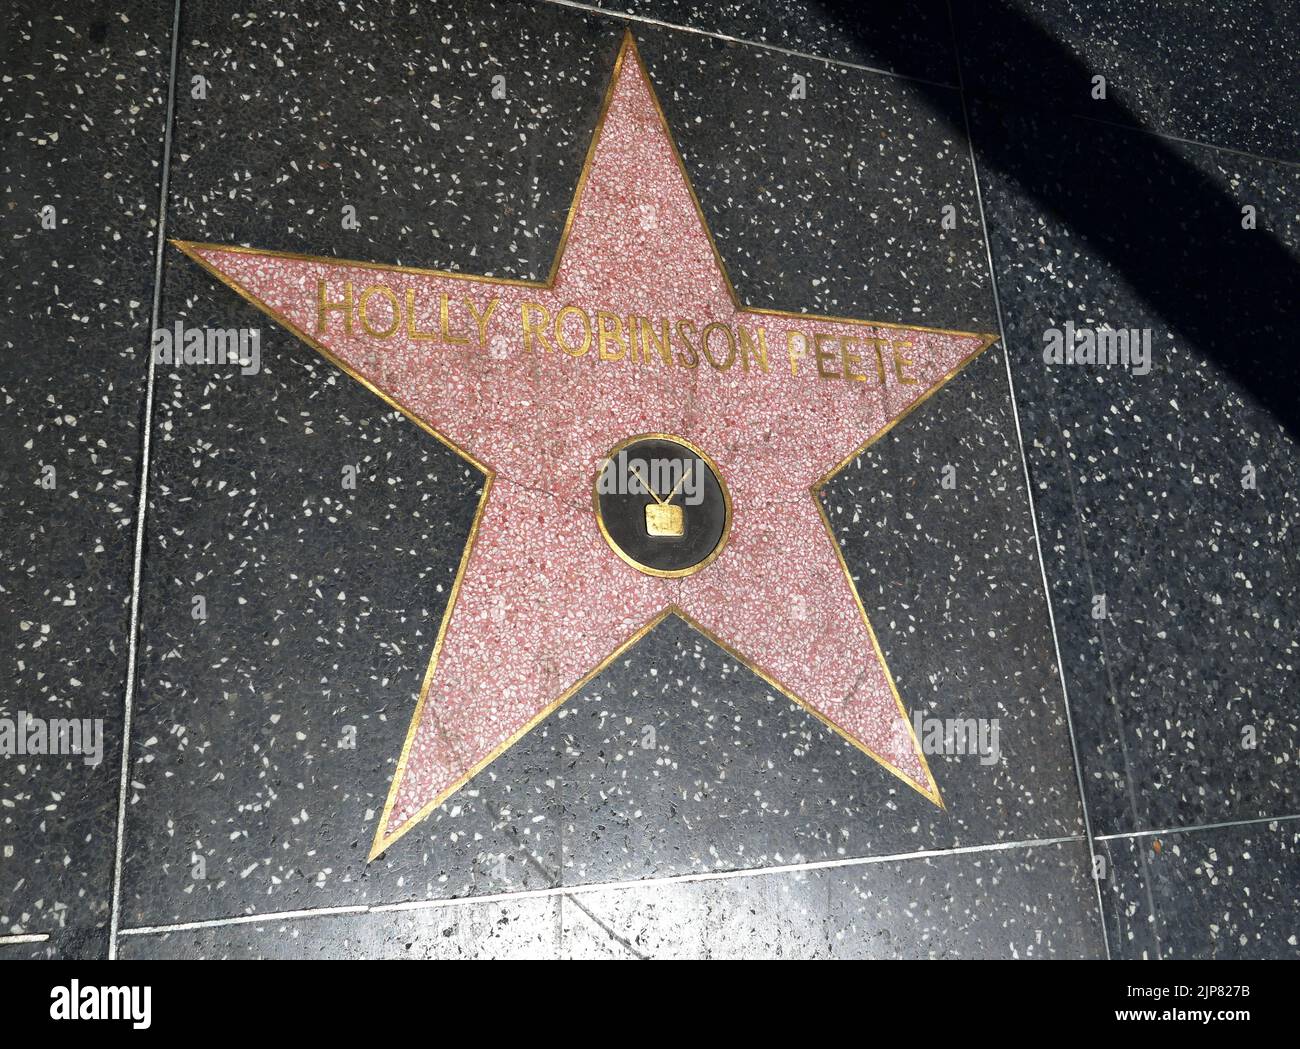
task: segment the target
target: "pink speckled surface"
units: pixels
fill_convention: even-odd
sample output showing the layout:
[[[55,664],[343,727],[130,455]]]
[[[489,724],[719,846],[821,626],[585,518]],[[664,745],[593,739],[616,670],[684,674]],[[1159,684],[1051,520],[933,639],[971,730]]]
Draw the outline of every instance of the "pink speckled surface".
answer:
[[[387,844],[667,607],[678,609],[917,788],[936,796],[810,488],[987,343],[986,337],[738,312],[671,147],[635,50],[623,60],[553,287],[525,286],[193,245],[188,250],[247,296],[310,338],[393,401],[492,470],[495,475],[423,703],[376,844]],[[719,558],[701,572],[682,579],[650,578],[624,563],[605,545],[590,504],[593,478],[603,454],[622,439],[648,431],[681,435],[715,459],[734,500],[731,539]],[[596,344],[582,357],[523,346],[520,321],[522,302],[537,303],[554,315],[566,305],[597,311],[728,324],[767,333],[769,369],[715,368],[598,359]],[[412,340],[401,324],[389,339],[344,330],[340,312],[318,331],[317,282],[323,278],[332,298],[380,283],[402,302],[413,293],[421,329],[437,331],[439,295],[448,295],[450,327],[469,341]],[[809,352],[793,374],[786,348],[787,329],[838,337],[904,343],[906,385],[890,370],[877,382],[879,359],[863,352],[865,382],[818,378]],[[482,310],[498,299],[481,343],[465,300]],[[376,296],[370,320],[382,330],[391,315],[385,299]]]

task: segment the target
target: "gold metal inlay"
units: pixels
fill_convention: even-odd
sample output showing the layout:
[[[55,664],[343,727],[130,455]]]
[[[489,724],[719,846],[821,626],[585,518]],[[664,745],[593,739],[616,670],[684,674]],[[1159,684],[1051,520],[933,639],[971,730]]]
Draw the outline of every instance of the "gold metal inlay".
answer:
[[[667,578],[680,578],[695,574],[714,562],[724,549],[730,534],[733,508],[728,488],[718,465],[698,446],[682,437],[665,433],[652,432],[631,437],[619,442],[606,455],[598,465],[592,487],[594,512],[601,534],[614,553],[625,562],[645,574]],[[719,540],[708,556],[698,563],[683,569],[663,570],[641,563],[625,552],[609,532],[601,510],[598,486],[600,478],[609,463],[625,448],[645,440],[661,440],[681,446],[706,463],[716,479],[724,501],[724,524]],[[652,509],[681,511],[679,506],[664,507],[663,503],[652,503],[645,509],[648,530]],[[644,478],[641,483],[653,494],[653,489]]]
[[[645,506],[645,521],[647,533],[653,537],[678,538],[684,536],[684,513],[682,507],[676,504],[653,502]]]

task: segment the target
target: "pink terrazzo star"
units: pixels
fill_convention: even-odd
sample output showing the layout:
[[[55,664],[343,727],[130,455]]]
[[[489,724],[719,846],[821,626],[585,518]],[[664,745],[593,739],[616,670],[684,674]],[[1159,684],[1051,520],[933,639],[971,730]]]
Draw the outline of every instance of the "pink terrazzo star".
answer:
[[[937,805],[942,803],[816,494],[829,477],[992,342],[993,336],[748,309],[740,304],[721,264],[630,33],[626,35],[552,273],[546,282],[522,282],[178,241],[182,250],[380,396],[484,470],[489,478],[373,844],[373,859],[669,613],[678,614]],[[693,576],[665,578],[644,574],[615,555],[600,533],[592,505],[592,483],[606,453],[621,440],[643,433],[673,434],[695,444],[715,461],[733,499],[731,533],[718,558]]]

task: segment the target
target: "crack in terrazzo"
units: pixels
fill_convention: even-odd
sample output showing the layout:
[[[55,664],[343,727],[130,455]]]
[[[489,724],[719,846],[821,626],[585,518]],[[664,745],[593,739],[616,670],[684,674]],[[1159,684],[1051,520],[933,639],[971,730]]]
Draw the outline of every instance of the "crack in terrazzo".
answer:
[[[650,956],[640,951],[626,938],[620,935],[608,924],[596,915],[577,897],[571,894],[563,894],[560,900],[571,903],[611,940],[619,945],[633,957],[639,960],[648,960]]]
[[[570,500],[553,490],[537,484],[523,481],[498,473],[494,476],[494,483],[499,482],[521,490],[544,496],[563,506],[579,511],[590,511],[592,505],[589,501],[575,500]]]

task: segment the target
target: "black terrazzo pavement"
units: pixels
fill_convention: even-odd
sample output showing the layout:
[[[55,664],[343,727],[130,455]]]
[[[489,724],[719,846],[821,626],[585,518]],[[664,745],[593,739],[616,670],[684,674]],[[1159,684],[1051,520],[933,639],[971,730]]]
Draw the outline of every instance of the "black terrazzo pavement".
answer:
[[[854,566],[881,579],[882,645],[893,654],[919,562],[941,548],[949,559],[932,592],[948,593],[954,563],[988,561],[991,584],[965,594],[923,638],[908,679],[938,698],[935,714],[1005,718],[1004,753],[1036,756],[1033,763],[936,756],[949,811],[938,810],[785,700],[776,703],[763,683],[681,623],[666,624],[373,865],[363,845],[382,802],[478,497],[475,473],[176,253],[169,253],[164,313],[192,324],[263,328],[263,374],[167,373],[161,376],[146,629],[123,896],[128,926],[198,921],[261,910],[392,902],[827,858],[1083,833],[1000,358],[992,352],[826,493]],[[787,105],[785,58],[759,51],[743,61],[711,40],[650,31],[644,54],[693,175],[725,258],[748,302],[984,329],[996,324],[966,144],[904,82],[836,68],[813,105]],[[211,101],[183,100],[178,112],[172,229],[187,237],[443,265],[470,259],[481,270],[537,277],[548,268],[586,138],[570,132],[569,179],[552,169],[511,243],[530,254],[518,267],[499,248],[511,231],[456,228],[457,199],[428,217],[436,259],[404,254],[411,232],[392,221],[423,208],[423,195],[384,175],[409,163],[401,122],[334,166],[283,173],[277,185],[231,185],[232,154],[251,168],[269,144],[257,123],[298,100],[257,66],[298,55],[304,79],[355,29],[352,19],[227,27],[222,14],[194,5],[182,29],[200,41],[182,63],[245,100],[233,118]],[[498,181],[507,200],[534,193],[536,158],[521,164],[528,143],[553,141],[550,122],[501,115],[466,86],[466,71],[499,68],[465,59],[453,76],[436,141],[464,143],[438,177],[475,186]],[[574,64],[558,97],[542,80],[521,87],[520,113],[564,114],[570,128],[592,127],[619,27],[543,4],[536,40],[561,32]],[[291,125],[300,153],[332,127],[376,121],[364,88]],[[972,678],[960,691],[921,682],[944,629],[971,637],[953,675]],[[658,724],[659,746],[611,769],[608,756],[626,741],[605,731],[627,716]],[[419,59],[406,47],[357,55],[356,82],[382,84]],[[491,28],[466,14],[441,52],[483,53]],[[338,229],[339,182],[369,189],[346,197],[362,216],[390,216],[351,232]],[[877,128],[864,147],[845,112],[861,112]],[[940,469],[955,461],[960,487],[940,500]],[[958,230],[939,229],[943,202],[961,206]],[[341,469],[362,464],[357,491],[342,490]],[[852,547],[867,534],[886,536],[889,552]],[[194,595],[205,597],[207,622],[187,615]],[[836,202],[860,196],[864,224]],[[348,725],[357,727],[355,752],[337,746]],[[1004,546],[989,553],[991,513]],[[999,680],[1009,658],[1022,661],[1021,673]],[[266,226],[288,231],[268,244],[257,236]],[[644,682],[662,679],[648,712]],[[712,82],[722,64],[726,105]],[[750,199],[741,221],[728,200]],[[228,210],[228,184],[245,207]],[[985,621],[1001,606],[1011,623]],[[288,48],[299,31],[316,43]],[[518,150],[493,144],[525,136]]]
[[[952,0],[964,84],[973,93],[995,97],[1007,104],[1048,107],[1098,119],[1145,127],[1168,135],[1292,161],[1300,159],[1300,86],[1295,73],[1295,56],[1300,43],[1300,22],[1292,6],[1272,0],[1214,0],[1202,3],[1155,2],[1137,4],[1119,0]],[[1093,97],[1095,76],[1105,77],[1105,98]]]
[[[78,755],[0,755],[0,936],[47,934],[61,954],[98,956],[106,949],[115,835],[128,618],[157,203],[171,27],[170,11],[147,3],[51,11],[48,4],[18,3],[4,10],[0,121],[4,143],[4,205],[0,209],[0,266],[6,291],[0,369],[0,717],[100,721],[104,758],[94,766]],[[53,228],[43,228],[41,210],[53,206]]]
[[[123,907],[129,925],[216,918],[249,911],[471,894],[550,885],[558,851],[554,826],[534,819],[553,793],[533,764],[480,777],[390,856],[367,866],[366,857],[481,491],[480,474],[182,256],[168,250],[163,313],[188,324],[260,328],[264,369],[258,376],[182,370],[160,374],[145,629]],[[212,83],[207,100],[181,99],[177,109],[170,228],[179,237],[534,278],[548,269],[619,40],[617,27],[543,4],[503,49],[496,44],[502,10],[456,6],[422,46],[400,20],[316,9],[231,20],[225,4],[192,3],[184,8],[182,79],[201,74]],[[393,83],[418,83],[395,108],[375,106]],[[510,101],[492,101],[490,77],[507,69]],[[208,621],[196,623],[188,613],[195,594],[205,598]],[[343,229],[343,205],[355,206],[361,228]],[[344,488],[344,468],[359,466],[356,490]],[[266,156],[290,158],[271,175]]]
[[[660,956],[687,958],[1014,958],[1097,957],[1101,949],[1098,915],[1090,900],[1085,846],[1075,844],[844,867],[792,874],[747,875],[701,882],[656,883],[491,902],[462,902],[426,909],[322,917],[291,922],[253,923],[125,937],[124,958],[352,958],[642,958]]]
[[[1005,140],[1035,141],[1012,172],[984,171],[985,205],[1062,651],[1094,827],[1104,834],[1286,814],[1300,809],[1295,611],[1300,600],[1300,566],[1295,539],[1300,459],[1288,421],[1260,405],[1260,397],[1295,389],[1295,363],[1285,350],[1294,303],[1278,297],[1300,269],[1300,169],[1097,126],[1087,138],[1052,133],[1040,119],[978,106],[974,123],[979,154],[1000,153]],[[1151,373],[1043,362],[1043,331],[1070,320],[1079,325],[1151,329]],[[1202,194],[1184,193],[1176,220],[1148,205],[1154,194],[1168,184],[1206,187]],[[1080,227],[1104,216],[1113,236],[1082,237]],[[1139,188],[1127,192],[1105,177],[1122,167]],[[1260,227],[1241,230],[1241,207],[1255,204]],[[1107,618],[1093,619],[1093,597],[1107,597]],[[1052,184],[1050,206],[1026,191]],[[1180,242],[1167,239],[1171,221],[1186,232]],[[1254,470],[1254,488],[1242,487],[1247,466]],[[1071,227],[1056,217],[1064,209],[1077,218]]]
[[[724,2],[692,2],[688,0],[596,0],[593,5],[613,13],[625,13],[644,19],[851,64],[955,86],[958,78],[947,4],[938,0],[876,0],[868,5],[849,0],[817,0],[811,3],[784,2],[761,5],[735,0]],[[757,57],[753,48],[743,48],[739,55]],[[816,72],[829,69],[819,62],[809,67]]]
[[[1111,873],[1103,895],[1112,945],[1117,956],[1135,958],[1295,958],[1300,940],[1300,910],[1295,889],[1295,873],[1300,845],[1300,826],[1296,820],[1286,821],[1115,840],[1102,843],[1102,854],[1108,859]]]
[[[1043,65],[1028,48],[1004,62],[992,19],[942,5],[689,5],[663,1],[619,8],[691,29],[631,23],[738,294],[749,304],[995,332],[995,277],[1007,336],[840,474],[823,501],[908,710],[945,718],[997,718],[999,757],[930,755],[947,808],[938,810],[680,621],[670,618],[372,864],[364,861],[480,492],[480,475],[169,247],[164,254],[162,324],[259,328],[263,370],[158,369],[118,943],[123,957],[577,956],[1092,957],[1116,956],[1297,956],[1293,822],[1168,833],[1171,828],[1296,813],[1296,424],[1282,342],[1296,255],[1296,167],[1077,118],[1069,65]],[[36,79],[5,81],[7,244],[16,240],[4,333],[5,460],[3,597],[11,664],[0,713],[41,703],[108,719],[102,766],[0,759],[0,958],[105,954],[107,947],[132,545],[170,12],[57,19],[34,10],[17,15],[6,72],[30,67]],[[554,3],[438,3],[417,16],[389,3],[251,11],[189,0],[183,4],[167,236],[520,277],[548,270],[625,23],[611,14]],[[1283,158],[1295,154],[1279,49],[1236,46],[1215,57],[1186,12],[1081,18],[1023,6],[1069,52],[1103,65],[1117,91],[1104,118]],[[1044,366],[1041,330],[1066,318],[1154,328],[1155,366],[1147,376]],[[1057,630],[1051,631],[1007,375],[1010,358]],[[93,218],[39,233],[31,202],[49,194]],[[1271,8],[1247,3],[1222,30],[1237,44],[1270,27]],[[1099,912],[1074,758],[1076,747],[1103,876]],[[957,74],[959,61],[971,109],[985,230]],[[60,470],[54,493],[32,481],[46,460]],[[1099,586],[1110,600],[1104,624],[1086,615]],[[1055,659],[1058,640],[1070,697],[1071,732]],[[1258,230],[1240,230],[1242,205],[1258,208]],[[328,906],[349,913],[275,918]],[[1248,458],[1258,487],[1239,485]]]
[[[738,294],[750,306],[894,321],[948,329],[984,331],[997,327],[958,92],[728,44],[702,37],[647,28],[636,33],[648,68],[657,84],[662,105]],[[807,77],[806,98],[790,99],[795,74]],[[953,208],[956,229],[943,228],[944,206]]]

